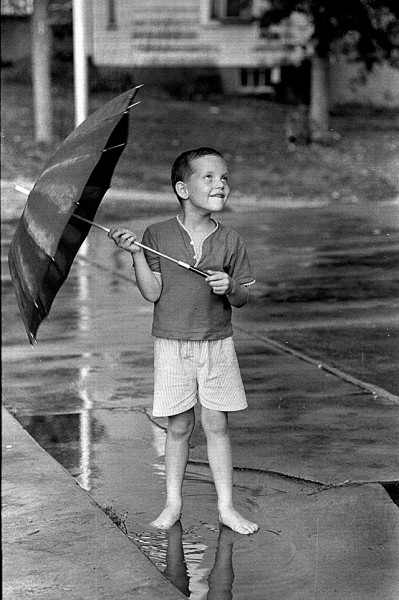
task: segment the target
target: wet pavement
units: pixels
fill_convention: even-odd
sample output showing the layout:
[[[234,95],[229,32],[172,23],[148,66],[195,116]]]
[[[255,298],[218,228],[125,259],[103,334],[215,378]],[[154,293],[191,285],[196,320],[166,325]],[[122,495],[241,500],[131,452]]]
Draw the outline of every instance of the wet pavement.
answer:
[[[7,268],[3,262],[3,403],[40,445],[56,458],[102,508],[117,521],[128,537],[191,600],[297,599],[310,598],[325,600],[336,598],[395,600],[399,591],[398,509],[394,502],[398,473],[397,458],[398,420],[397,341],[398,256],[399,238],[398,204],[279,204],[239,205],[220,219],[238,228],[247,242],[258,284],[251,305],[235,312],[236,344],[250,408],[231,417],[235,472],[235,498],[240,511],[261,523],[261,532],[247,539],[218,526],[215,491],[206,462],[204,438],[200,426],[196,426],[184,491],[185,501],[182,522],[166,535],[147,526],[162,508],[165,490],[164,467],[165,420],[151,418],[152,370],[151,305],[144,301],[135,287],[129,257],[116,249],[101,232],[92,231],[56,300],[49,318],[42,324],[34,351],[29,347],[10,284]],[[157,208],[145,202],[137,206],[134,228],[140,234],[148,223],[172,214],[174,206],[160,202]],[[109,225],[115,216],[129,225],[127,200],[122,196],[104,203],[97,220]],[[16,223],[4,220],[2,245],[4,258]]]
[[[2,597],[6,600],[24,600],[28,598],[36,600],[115,600],[157,600],[161,597],[165,600],[177,600],[181,596],[176,589],[150,562],[109,517],[63,468],[26,433],[15,419],[3,407],[2,415]]]

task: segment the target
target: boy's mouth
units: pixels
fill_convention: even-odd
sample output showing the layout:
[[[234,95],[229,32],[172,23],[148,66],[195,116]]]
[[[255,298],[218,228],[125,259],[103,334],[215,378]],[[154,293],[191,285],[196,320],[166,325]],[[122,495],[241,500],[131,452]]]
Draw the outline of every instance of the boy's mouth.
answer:
[[[219,198],[223,199],[225,198],[225,194],[219,193],[217,194],[210,195],[211,198]]]

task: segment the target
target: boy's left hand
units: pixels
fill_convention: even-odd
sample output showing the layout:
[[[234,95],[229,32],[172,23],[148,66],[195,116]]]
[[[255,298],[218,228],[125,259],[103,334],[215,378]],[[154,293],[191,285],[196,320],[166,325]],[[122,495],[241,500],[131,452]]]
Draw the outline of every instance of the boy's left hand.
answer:
[[[228,294],[232,292],[234,285],[234,280],[226,273],[209,270],[206,272],[210,275],[205,279],[211,287],[214,293],[220,295]]]

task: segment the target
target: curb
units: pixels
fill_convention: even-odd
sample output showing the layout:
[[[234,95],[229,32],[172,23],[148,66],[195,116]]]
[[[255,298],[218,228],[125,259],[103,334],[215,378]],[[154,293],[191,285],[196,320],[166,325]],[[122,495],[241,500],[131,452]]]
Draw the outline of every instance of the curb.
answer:
[[[300,360],[307,362],[320,369],[332,374],[345,381],[372,394],[376,398],[381,398],[392,403],[399,404],[399,396],[393,394],[385,389],[370,383],[361,380],[343,371],[324,362],[311,357],[289,346],[283,344],[265,335],[261,335],[254,332],[250,332],[241,326],[236,324],[235,329],[251,335],[255,338],[278,349],[284,353],[293,355]]]
[[[134,598],[138,600],[177,600],[184,597],[156,568],[138,548],[113,522],[63,467],[42,448],[35,441],[6,409],[2,407],[2,471],[3,595],[4,600],[30,597],[45,600],[60,598],[67,600],[130,600]]]

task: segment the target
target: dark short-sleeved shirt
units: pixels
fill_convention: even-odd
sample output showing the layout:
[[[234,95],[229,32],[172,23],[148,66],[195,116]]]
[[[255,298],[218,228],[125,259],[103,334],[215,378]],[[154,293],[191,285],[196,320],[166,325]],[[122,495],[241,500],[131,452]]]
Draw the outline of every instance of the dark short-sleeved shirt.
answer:
[[[162,289],[160,297],[154,305],[152,335],[165,338],[185,340],[209,340],[222,339],[232,335],[232,326],[231,321],[232,309],[227,297],[214,294],[211,288],[204,278],[164,258],[145,251],[147,261],[152,271],[162,275]],[[237,232],[215,221],[215,228],[204,241],[201,249],[196,249],[189,233],[177,216],[166,221],[150,225],[143,235],[143,244],[204,271],[210,270],[227,272],[238,284],[247,285],[254,283],[246,250],[242,240]]]

